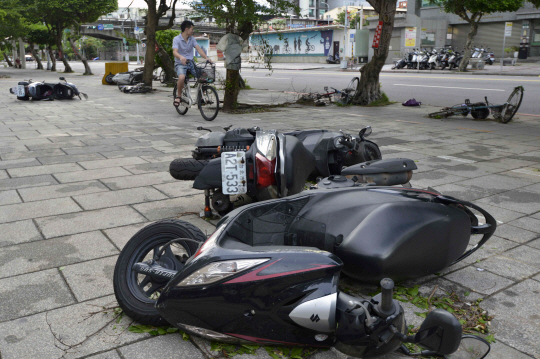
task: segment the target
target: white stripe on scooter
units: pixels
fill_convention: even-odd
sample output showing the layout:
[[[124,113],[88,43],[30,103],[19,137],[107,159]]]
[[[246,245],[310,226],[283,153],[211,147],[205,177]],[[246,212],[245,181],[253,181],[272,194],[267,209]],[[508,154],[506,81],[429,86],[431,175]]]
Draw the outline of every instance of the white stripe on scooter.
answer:
[[[467,163],[475,163],[478,161],[463,159],[451,156],[436,156],[439,158],[450,160]]]
[[[393,84],[397,86],[402,86],[421,87],[437,88],[454,89],[458,89],[477,90],[498,91],[504,91],[506,90],[499,89],[495,89],[475,88],[466,88],[458,87],[438,86],[431,86],[421,85],[401,84]]]

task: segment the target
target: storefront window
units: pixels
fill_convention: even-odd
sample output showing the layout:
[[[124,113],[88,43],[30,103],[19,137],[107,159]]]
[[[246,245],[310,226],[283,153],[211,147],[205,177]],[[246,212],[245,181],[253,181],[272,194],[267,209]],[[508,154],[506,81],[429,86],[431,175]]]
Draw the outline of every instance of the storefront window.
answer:
[[[431,7],[437,7],[438,5],[434,3],[430,3],[432,2],[429,0],[420,0],[420,4],[422,8]]]
[[[530,40],[533,45],[540,45],[540,27],[539,29],[535,29],[531,35],[533,35],[532,36],[531,40]],[[536,20],[535,22],[535,26],[539,26],[540,24],[537,24]]]

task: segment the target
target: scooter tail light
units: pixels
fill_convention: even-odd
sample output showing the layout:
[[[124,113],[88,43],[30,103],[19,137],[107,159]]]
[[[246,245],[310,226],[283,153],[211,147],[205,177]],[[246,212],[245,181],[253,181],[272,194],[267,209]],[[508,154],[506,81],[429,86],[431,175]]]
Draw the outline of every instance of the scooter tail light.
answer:
[[[277,184],[275,173],[276,163],[276,157],[269,161],[266,157],[259,153],[257,153],[256,156],[257,185],[257,188],[265,188]]]

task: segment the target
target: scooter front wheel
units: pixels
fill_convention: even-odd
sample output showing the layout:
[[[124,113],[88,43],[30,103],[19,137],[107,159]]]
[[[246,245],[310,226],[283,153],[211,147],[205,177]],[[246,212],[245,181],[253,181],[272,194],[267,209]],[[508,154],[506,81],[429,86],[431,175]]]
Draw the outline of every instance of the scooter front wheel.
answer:
[[[133,268],[134,264],[154,260],[162,267],[176,272],[182,269],[186,260],[196,253],[198,246],[196,242],[188,241],[181,241],[168,245],[171,240],[187,238],[203,243],[207,239],[201,230],[190,223],[178,220],[165,220],[148,225],[135,234],[126,244],[119,255],[114,271],[113,282],[114,290],[117,301],[124,312],[131,318],[142,324],[157,326],[168,324],[155,308],[155,304],[168,280],[154,277],[136,272]]]

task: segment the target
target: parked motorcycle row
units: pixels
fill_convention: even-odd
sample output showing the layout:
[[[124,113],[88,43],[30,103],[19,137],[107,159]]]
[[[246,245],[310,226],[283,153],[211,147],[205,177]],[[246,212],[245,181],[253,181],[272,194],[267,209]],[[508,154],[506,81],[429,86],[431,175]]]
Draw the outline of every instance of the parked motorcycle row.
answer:
[[[415,49],[411,52],[405,54],[401,60],[395,61],[392,69],[399,69],[408,68],[406,69],[433,70],[439,68],[444,71],[447,67],[450,70],[459,67],[459,66],[463,58],[463,53],[455,51],[451,48],[444,48],[440,49],[433,49],[429,51],[425,49]],[[475,48],[471,55],[471,58],[476,59],[483,59],[486,64],[493,65],[495,60],[494,53],[489,51],[489,48],[479,47],[481,48]]]
[[[56,99],[60,100],[69,99],[73,99],[73,97],[78,96],[80,100],[82,100],[81,96],[87,99],[88,95],[79,91],[77,87],[73,83],[69,83],[64,77],[60,77],[60,82],[56,83],[34,82],[31,79],[18,82],[17,86],[10,88],[10,93],[16,95],[18,100],[27,101],[31,99],[35,101],[41,100],[42,101],[51,101]]]
[[[414,161],[407,159],[383,159],[377,144],[366,139],[372,132],[370,127],[362,128],[356,136],[340,131],[314,130],[282,132],[255,127],[234,129],[228,127],[222,132],[208,132],[198,139],[191,159],[176,159],[170,166],[171,176],[181,180],[194,180],[193,187],[205,192],[205,215],[212,215],[211,206],[222,215],[215,232],[208,238],[195,225],[175,219],[153,223],[137,232],[123,248],[115,267],[114,286],[117,301],[127,315],[145,325],[172,325],[184,331],[210,339],[224,342],[295,346],[332,347],[352,357],[375,357],[398,350],[408,355],[443,356],[450,358],[484,358],[490,350],[489,344],[481,338],[462,334],[461,323],[450,313],[442,309],[431,310],[415,335],[409,336],[403,309],[398,301],[391,299],[395,280],[412,279],[439,272],[473,254],[492,236],[497,223],[489,213],[474,204],[443,195],[434,190],[413,189],[409,182],[416,167]],[[339,292],[338,284],[341,272],[363,282],[380,283],[383,292],[368,300]],[[403,343],[414,343],[424,349],[421,353],[411,353]],[[477,244],[468,248],[472,234],[482,236]]]

